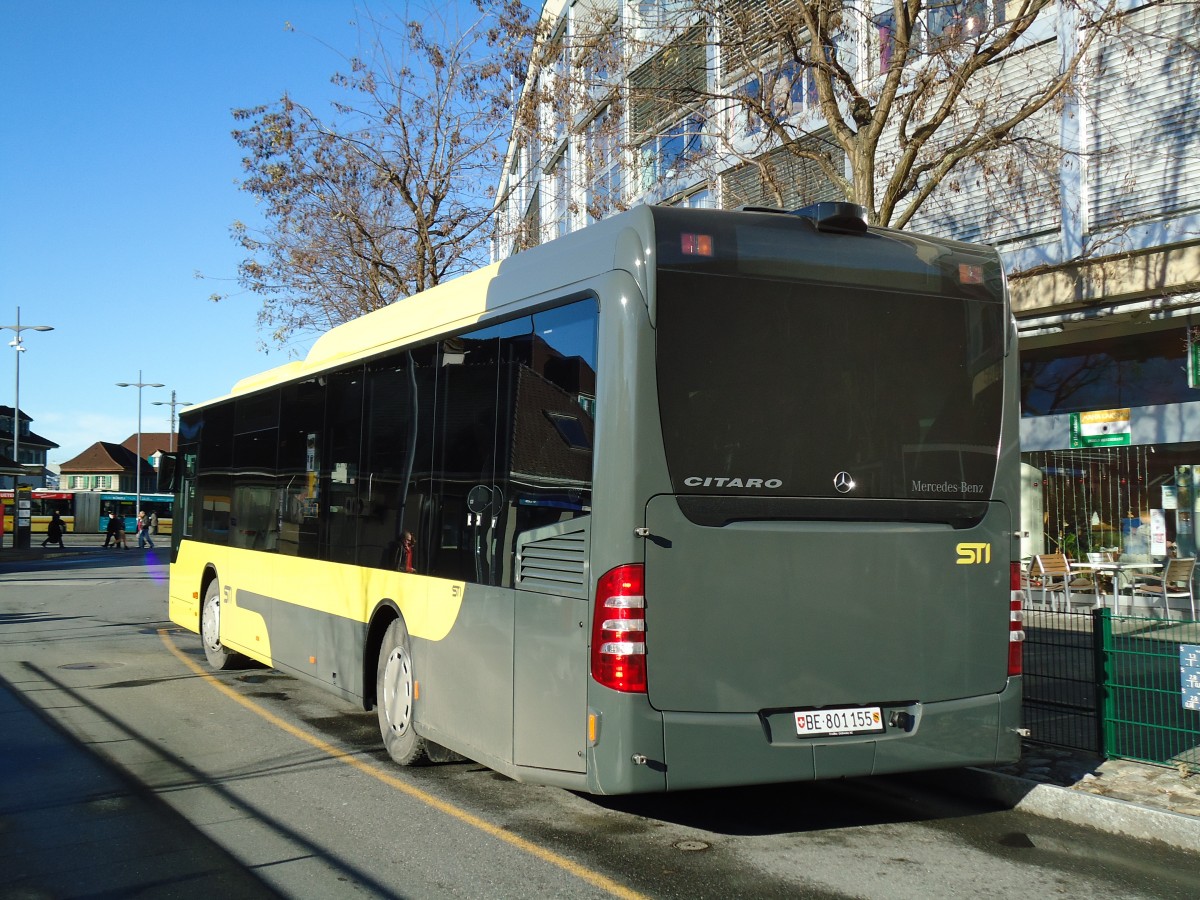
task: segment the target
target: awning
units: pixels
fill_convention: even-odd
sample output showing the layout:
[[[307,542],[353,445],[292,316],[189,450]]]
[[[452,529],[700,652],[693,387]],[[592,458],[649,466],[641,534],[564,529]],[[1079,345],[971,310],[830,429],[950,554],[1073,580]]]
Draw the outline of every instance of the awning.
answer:
[[[1084,327],[1103,324],[1116,317],[1129,317],[1138,322],[1154,322],[1200,314],[1200,292],[1186,292],[1178,294],[1096,305],[1024,319],[1017,319],[1018,337],[1033,337],[1063,332],[1069,326]]]

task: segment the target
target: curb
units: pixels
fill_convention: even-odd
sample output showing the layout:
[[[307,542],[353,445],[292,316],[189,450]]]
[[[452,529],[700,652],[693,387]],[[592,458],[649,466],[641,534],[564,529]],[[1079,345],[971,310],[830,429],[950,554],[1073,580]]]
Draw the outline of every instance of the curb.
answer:
[[[998,772],[969,768],[956,773],[955,779],[974,796],[992,800],[1015,810],[1140,840],[1159,841],[1171,847],[1190,852],[1200,851],[1200,818],[1060,786],[1035,782]]]

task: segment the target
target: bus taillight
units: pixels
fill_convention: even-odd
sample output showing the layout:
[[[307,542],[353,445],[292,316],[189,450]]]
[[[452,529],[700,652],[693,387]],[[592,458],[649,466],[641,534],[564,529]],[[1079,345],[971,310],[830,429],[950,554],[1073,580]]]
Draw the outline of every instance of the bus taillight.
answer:
[[[616,567],[605,574],[598,581],[592,635],[591,660],[592,676],[598,683],[618,691],[640,693],[646,692],[644,568],[639,563]]]
[[[1023,655],[1022,644],[1025,639],[1025,633],[1023,629],[1023,610],[1024,592],[1022,588],[1021,569],[1020,563],[1013,561],[1010,565],[1010,610],[1008,676],[1022,675],[1023,669]]]

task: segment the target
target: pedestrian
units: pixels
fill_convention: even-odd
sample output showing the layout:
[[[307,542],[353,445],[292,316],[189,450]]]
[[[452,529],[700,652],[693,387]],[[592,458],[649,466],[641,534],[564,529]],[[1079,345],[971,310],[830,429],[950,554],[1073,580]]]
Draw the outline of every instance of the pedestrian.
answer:
[[[139,549],[143,549],[147,547],[154,550],[154,546],[150,534],[150,524],[149,520],[144,512],[139,510],[137,517],[136,526],[138,545]]]
[[[126,539],[125,516],[115,512],[112,517],[116,520],[116,525],[114,535],[114,548],[127,549]]]
[[[158,535],[158,514],[156,511],[152,511],[149,516],[150,528],[150,534],[154,536]]]
[[[108,521],[106,527],[106,535],[103,547],[107,548],[116,546],[116,537],[118,524],[117,517],[115,512],[110,511],[108,515]]]
[[[407,572],[414,572],[415,556],[415,538],[411,532],[405,531],[402,536],[400,559],[400,571]]]
[[[48,524],[47,529],[47,537],[42,544],[43,548],[47,547],[48,543],[57,543],[62,549],[66,549],[62,537],[66,529],[65,523],[61,519],[58,511],[54,511]]]

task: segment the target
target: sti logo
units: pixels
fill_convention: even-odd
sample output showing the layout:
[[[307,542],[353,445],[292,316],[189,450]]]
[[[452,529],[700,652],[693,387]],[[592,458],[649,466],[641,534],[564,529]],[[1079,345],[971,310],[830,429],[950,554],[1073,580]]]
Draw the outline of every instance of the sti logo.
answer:
[[[961,565],[989,564],[991,560],[991,545],[987,543],[959,543],[956,548],[958,556],[956,564]]]

